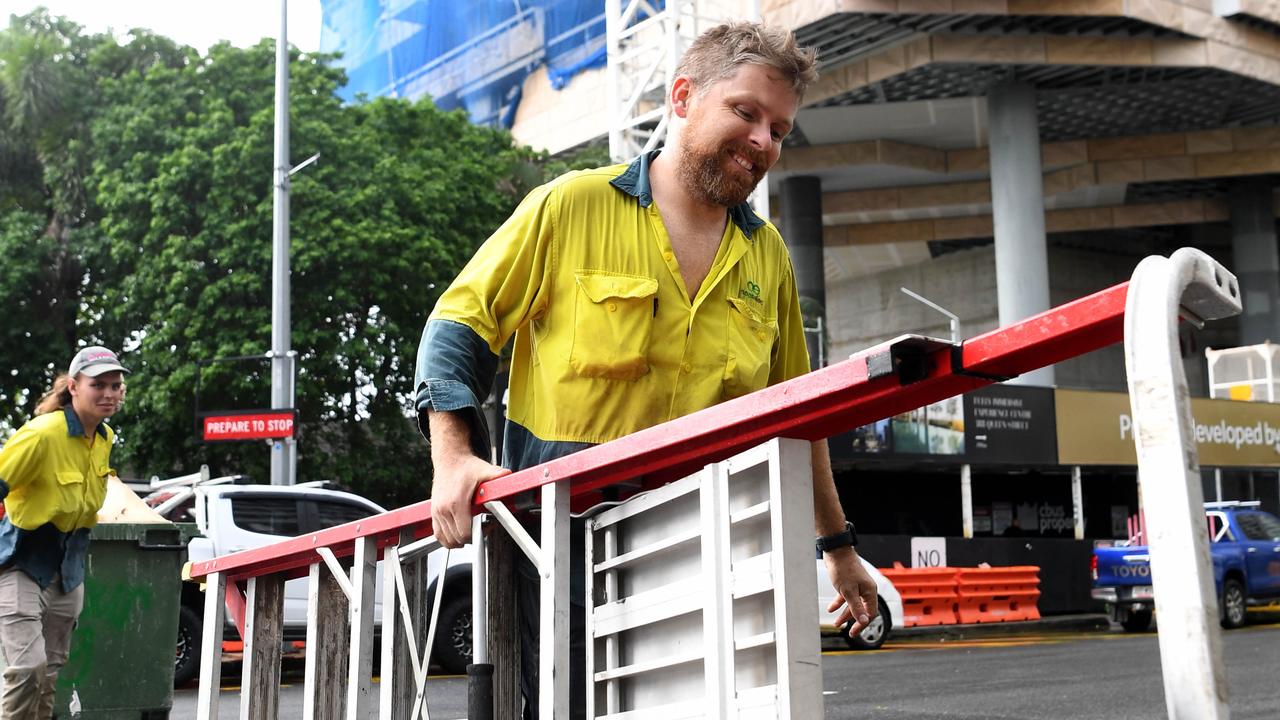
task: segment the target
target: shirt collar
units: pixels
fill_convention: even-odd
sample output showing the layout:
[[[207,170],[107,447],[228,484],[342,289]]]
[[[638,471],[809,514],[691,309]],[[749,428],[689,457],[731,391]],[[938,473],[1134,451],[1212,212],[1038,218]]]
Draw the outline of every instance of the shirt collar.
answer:
[[[648,208],[653,202],[649,173],[651,163],[662,150],[654,150],[647,153],[643,153],[630,163],[624,171],[609,182],[616,188],[637,199],[641,207]],[[765,225],[765,221],[754,212],[749,203],[744,202],[728,210],[729,218],[749,239],[753,239],[754,231]]]
[[[71,405],[67,405],[63,409],[68,429],[68,435],[71,437],[84,437],[84,427]],[[100,422],[95,432],[104,439],[108,438],[105,423]]]

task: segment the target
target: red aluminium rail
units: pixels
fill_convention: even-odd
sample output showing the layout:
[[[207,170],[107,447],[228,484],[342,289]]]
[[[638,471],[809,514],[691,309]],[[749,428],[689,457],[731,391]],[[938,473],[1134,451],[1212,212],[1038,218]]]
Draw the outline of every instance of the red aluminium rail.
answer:
[[[817,440],[1122,341],[1127,282],[955,345],[909,335],[856,354],[849,359],[783,383],[547,463],[486,482],[476,491],[475,512],[483,512],[484,502],[513,501],[551,482],[569,481],[571,495],[578,498],[603,488],[644,477],[648,483],[675,479],[775,437]],[[372,517],[263,547],[192,564],[190,575],[197,580],[215,571],[227,574],[229,595],[237,590],[229,583],[267,574],[303,575],[316,560],[316,548],[328,547],[339,557],[353,554],[356,537],[374,538],[379,548],[399,542],[402,529],[411,528],[416,538],[432,533],[430,500]]]

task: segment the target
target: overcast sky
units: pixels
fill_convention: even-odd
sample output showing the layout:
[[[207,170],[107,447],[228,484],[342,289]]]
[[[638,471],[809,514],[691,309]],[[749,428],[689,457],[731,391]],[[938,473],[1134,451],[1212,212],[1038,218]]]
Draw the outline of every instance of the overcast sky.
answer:
[[[143,27],[204,52],[219,40],[228,40],[237,47],[252,46],[264,37],[276,37],[278,33],[280,8],[278,0],[219,0],[213,1],[177,0],[0,0],[0,21],[7,28],[9,14],[24,14],[41,5],[84,26],[89,32],[104,32],[111,29],[121,33],[135,27]],[[321,22],[320,0],[290,0],[288,6],[289,19],[288,42],[303,51],[318,51]]]

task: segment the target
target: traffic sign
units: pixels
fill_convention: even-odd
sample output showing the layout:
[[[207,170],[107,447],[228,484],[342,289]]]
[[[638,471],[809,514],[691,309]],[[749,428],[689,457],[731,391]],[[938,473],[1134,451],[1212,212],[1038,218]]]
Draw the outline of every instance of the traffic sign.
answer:
[[[296,409],[281,409],[242,411],[205,414],[202,418],[202,440],[208,442],[288,438],[294,436],[296,421]]]

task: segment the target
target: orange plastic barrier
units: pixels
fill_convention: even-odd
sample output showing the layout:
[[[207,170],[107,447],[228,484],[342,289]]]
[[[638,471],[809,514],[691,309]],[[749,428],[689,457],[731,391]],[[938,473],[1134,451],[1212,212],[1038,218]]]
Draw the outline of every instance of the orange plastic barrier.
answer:
[[[895,567],[881,570],[882,574],[890,580],[901,595],[904,609],[903,623],[906,627],[955,624],[959,621],[956,611],[958,570],[954,568],[905,568],[895,562]]]
[[[961,624],[1034,620],[1041,618],[1036,604],[1040,595],[1038,574],[1040,568],[1036,566],[1013,566],[1015,567],[963,568],[959,570],[957,579],[958,591],[957,613]]]

